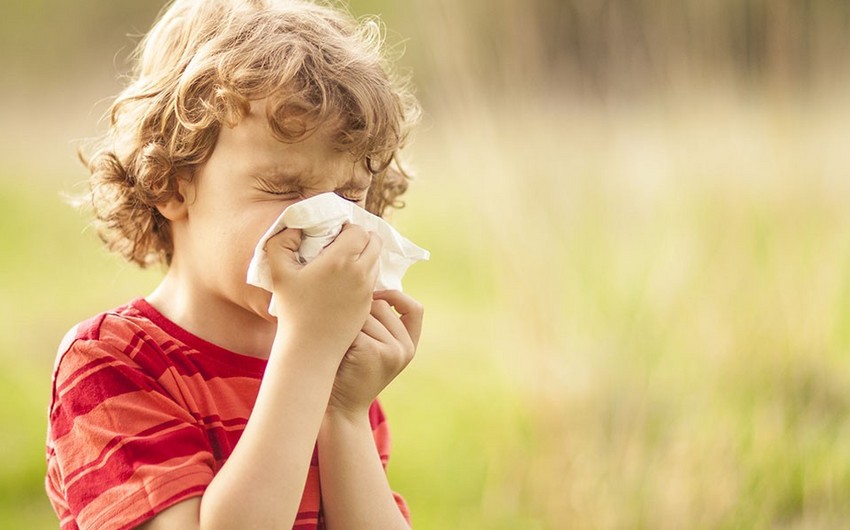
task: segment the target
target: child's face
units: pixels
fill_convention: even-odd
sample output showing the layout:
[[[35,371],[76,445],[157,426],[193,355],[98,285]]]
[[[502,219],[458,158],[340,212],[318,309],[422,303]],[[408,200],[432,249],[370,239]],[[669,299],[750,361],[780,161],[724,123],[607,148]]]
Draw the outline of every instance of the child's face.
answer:
[[[351,154],[335,149],[329,138],[334,130],[324,126],[299,143],[283,143],[273,136],[266,119],[264,102],[254,102],[248,115],[234,128],[223,127],[210,158],[198,168],[192,181],[181,186],[186,203],[185,217],[173,222],[174,250],[172,269],[183,288],[190,288],[194,301],[220,315],[234,309],[244,309],[271,320],[267,310],[270,298],[269,292],[246,284],[247,268],[258,240],[287,206],[312,195],[332,191],[363,206],[372,176],[362,161],[357,162]]]

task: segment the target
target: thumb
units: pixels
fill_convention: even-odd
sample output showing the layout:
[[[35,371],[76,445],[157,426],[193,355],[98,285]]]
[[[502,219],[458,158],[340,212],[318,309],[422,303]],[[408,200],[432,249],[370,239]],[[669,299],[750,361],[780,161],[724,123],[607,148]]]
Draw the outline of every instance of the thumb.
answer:
[[[267,241],[266,246],[267,252],[273,252],[277,246],[280,250],[287,250],[291,252],[297,252],[300,246],[302,238],[302,233],[301,229],[291,228],[285,228],[273,236]]]
[[[266,249],[272,270],[276,272],[280,271],[282,267],[287,269],[291,269],[296,265],[301,265],[298,257],[297,252],[300,247],[302,238],[302,233],[300,229],[286,228],[268,240],[266,244]]]

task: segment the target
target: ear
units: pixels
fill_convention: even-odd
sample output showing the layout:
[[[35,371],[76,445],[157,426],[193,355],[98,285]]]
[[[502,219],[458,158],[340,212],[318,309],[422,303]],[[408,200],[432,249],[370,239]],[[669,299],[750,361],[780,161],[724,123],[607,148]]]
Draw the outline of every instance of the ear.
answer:
[[[184,219],[188,216],[188,203],[187,198],[192,191],[192,183],[186,178],[182,176],[176,177],[177,189],[173,196],[167,201],[156,206],[157,210],[167,219],[172,222]]]

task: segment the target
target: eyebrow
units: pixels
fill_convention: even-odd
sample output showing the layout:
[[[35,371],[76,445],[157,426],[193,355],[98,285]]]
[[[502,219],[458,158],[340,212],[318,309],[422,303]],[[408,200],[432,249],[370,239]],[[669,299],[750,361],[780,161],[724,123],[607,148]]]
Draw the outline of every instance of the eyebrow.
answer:
[[[264,185],[271,186],[279,186],[286,185],[304,188],[305,180],[300,172],[285,172],[277,170],[272,171],[261,171],[251,174],[252,179]]]
[[[312,179],[304,178],[303,172],[297,171],[283,171],[275,168],[275,170],[261,171],[252,174],[253,179],[263,185],[268,186],[289,186],[300,189],[309,188]],[[372,183],[372,176],[370,172],[368,176],[360,177],[356,174],[336,188],[334,190],[348,190],[359,191],[368,189]]]

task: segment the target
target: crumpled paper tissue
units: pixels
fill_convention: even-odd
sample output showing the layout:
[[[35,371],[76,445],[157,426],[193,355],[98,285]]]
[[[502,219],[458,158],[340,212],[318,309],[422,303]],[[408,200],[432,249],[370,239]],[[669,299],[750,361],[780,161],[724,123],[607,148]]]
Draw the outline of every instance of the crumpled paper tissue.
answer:
[[[272,292],[273,286],[270,266],[265,247],[269,239],[288,227],[302,229],[302,242],[297,254],[302,263],[309,263],[328,245],[335,239],[346,223],[356,224],[379,235],[384,243],[378,264],[380,268],[375,290],[393,289],[402,290],[401,280],[407,269],[417,261],[430,259],[429,252],[417,246],[405,238],[384,220],[332,192],[327,192],[298,202],[287,207],[257,243],[247,274],[247,283]],[[273,294],[268,312],[275,316],[275,300]]]

